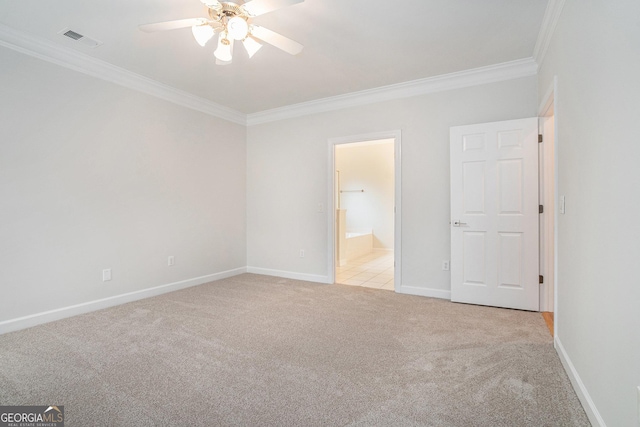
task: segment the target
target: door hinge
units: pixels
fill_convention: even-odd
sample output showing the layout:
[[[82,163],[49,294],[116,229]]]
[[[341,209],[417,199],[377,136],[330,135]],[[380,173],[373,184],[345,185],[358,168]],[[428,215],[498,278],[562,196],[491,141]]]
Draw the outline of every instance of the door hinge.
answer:
[[[539,284],[543,284],[544,283],[543,279],[543,275],[539,275]]]
[[[539,205],[539,212],[540,214],[544,213],[544,210],[543,205]]]
[[[544,135],[540,134],[538,136],[538,143],[542,143],[543,141],[543,136]]]

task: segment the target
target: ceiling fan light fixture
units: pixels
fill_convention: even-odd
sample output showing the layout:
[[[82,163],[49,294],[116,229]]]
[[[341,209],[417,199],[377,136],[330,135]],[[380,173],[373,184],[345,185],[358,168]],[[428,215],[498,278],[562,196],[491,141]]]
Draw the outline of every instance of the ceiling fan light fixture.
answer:
[[[302,45],[282,35],[263,27],[252,24],[253,18],[285,7],[301,3],[306,0],[199,0],[207,9],[206,13],[209,17],[183,19],[139,25],[139,29],[146,33],[191,28],[194,38],[199,45],[204,47],[218,32],[219,36],[214,54],[217,64],[225,65],[232,63],[234,40],[242,41],[250,59],[266,43],[292,55],[300,53],[304,49]]]
[[[239,16],[234,16],[228,20],[227,24],[227,28],[229,36],[236,40],[242,40],[246,38],[248,33],[248,25],[247,21],[243,18]]]
[[[243,41],[243,45],[248,54],[250,59],[262,46],[262,45],[253,38],[251,36],[247,36]]]
[[[192,27],[192,32],[195,39],[199,45],[204,47],[209,40],[213,37],[215,30],[209,25],[196,25]]]
[[[228,62],[232,60],[233,39],[229,40],[224,32],[221,32],[218,39],[218,45],[216,51],[214,52],[214,56],[221,61]]]

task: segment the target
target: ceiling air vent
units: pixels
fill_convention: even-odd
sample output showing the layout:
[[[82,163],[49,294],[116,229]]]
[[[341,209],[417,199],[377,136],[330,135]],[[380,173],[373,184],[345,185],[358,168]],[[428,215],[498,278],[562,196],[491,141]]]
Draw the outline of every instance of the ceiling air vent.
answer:
[[[65,28],[57,33],[83,44],[91,48],[95,48],[103,44],[103,43],[94,39],[85,36],[75,31]]]
[[[78,40],[84,37],[84,36],[71,30],[69,30],[62,34],[74,40]]]

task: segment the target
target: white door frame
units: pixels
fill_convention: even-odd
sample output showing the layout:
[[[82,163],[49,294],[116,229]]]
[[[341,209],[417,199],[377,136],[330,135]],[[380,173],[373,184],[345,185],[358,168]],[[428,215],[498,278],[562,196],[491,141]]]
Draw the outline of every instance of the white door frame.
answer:
[[[553,164],[554,175],[553,188],[554,206],[553,219],[554,217],[553,242],[553,282],[554,288],[553,292],[554,296],[553,306],[554,320],[554,337],[557,336],[558,318],[558,288],[560,284],[558,280],[558,230],[559,200],[558,177],[558,146],[559,142],[558,133],[558,91],[557,76],[554,76],[553,81],[544,96],[538,110],[538,116],[542,119],[549,110],[553,108],[554,123],[553,140],[554,166]],[[551,307],[541,307],[541,311],[548,311]]]
[[[332,138],[328,140],[329,161],[328,174],[327,209],[328,249],[328,266],[329,282],[334,284],[336,268],[335,264],[336,256],[335,250],[336,242],[335,219],[336,201],[335,188],[335,145],[386,139],[394,139],[394,203],[395,207],[394,222],[394,288],[396,292],[401,286],[401,192],[401,130],[387,131],[340,137]]]

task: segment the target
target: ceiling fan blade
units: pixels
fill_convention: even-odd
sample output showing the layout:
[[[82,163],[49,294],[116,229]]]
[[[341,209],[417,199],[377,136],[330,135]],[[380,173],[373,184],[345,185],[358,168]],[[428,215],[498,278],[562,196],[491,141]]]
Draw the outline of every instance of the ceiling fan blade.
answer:
[[[298,55],[302,50],[304,46],[290,39],[263,27],[253,26],[251,31],[251,35],[284,51],[292,55]]]
[[[201,0],[202,3],[206,6],[210,8],[216,8],[221,7],[221,5],[219,1],[215,0]]]
[[[252,0],[241,6],[250,16],[258,16],[281,8],[293,5],[299,3],[303,2],[305,0]]]
[[[186,19],[170,21],[148,24],[139,25],[139,30],[146,32],[151,32],[172,30],[184,28],[189,27],[196,25],[201,25],[205,24],[209,22],[206,18],[192,18],[190,19]]]

